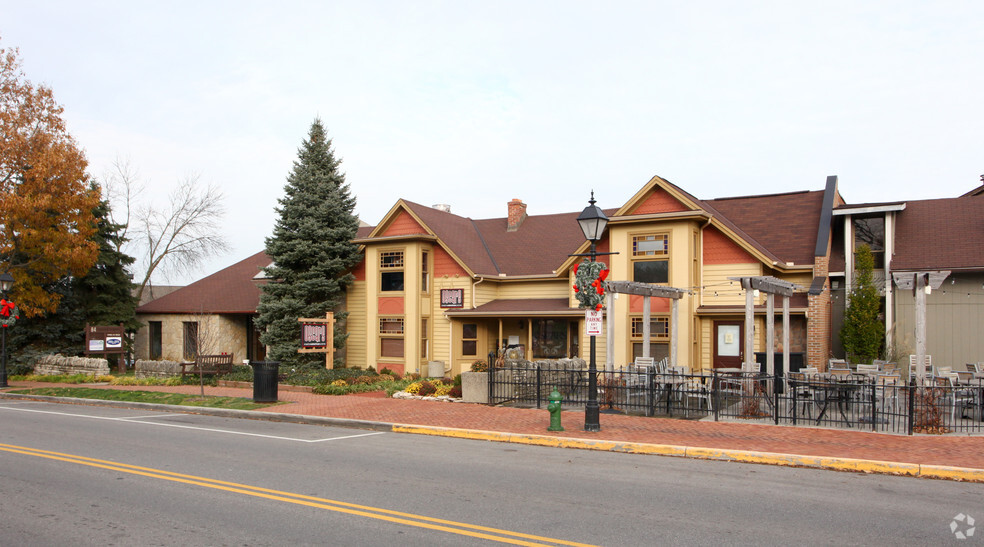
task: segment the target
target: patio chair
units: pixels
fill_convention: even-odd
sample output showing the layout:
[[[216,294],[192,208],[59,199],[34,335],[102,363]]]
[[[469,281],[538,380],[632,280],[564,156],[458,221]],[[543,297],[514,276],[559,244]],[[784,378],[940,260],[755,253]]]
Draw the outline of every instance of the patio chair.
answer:
[[[789,377],[792,382],[793,389],[791,391],[796,401],[801,404],[801,414],[808,415],[811,420],[814,408],[819,409],[818,393],[815,387],[811,382],[817,381],[818,372],[816,367],[806,367],[797,372],[791,372]]]
[[[874,364],[858,364],[856,368],[857,373],[866,375],[871,376],[877,375],[880,371],[878,365]]]
[[[834,358],[828,360],[828,372],[834,370],[841,370],[845,369],[850,370],[850,368],[846,360],[842,359],[832,359]]]
[[[705,401],[708,412],[713,412],[712,394],[708,384],[712,379],[707,376],[688,376],[686,380],[686,392],[688,397],[694,397]]]
[[[885,412],[886,404],[891,401],[891,408],[893,413],[898,411],[898,405],[899,391],[902,384],[900,375],[894,374],[881,374],[876,376],[875,387],[876,398],[882,412]]]
[[[976,406],[975,390],[965,388],[960,385],[959,377],[957,373],[947,373],[940,376],[941,383],[947,391],[945,398],[948,402],[951,408],[951,424],[956,424],[957,409],[961,408],[961,416],[966,417],[966,408],[972,408]]]
[[[623,383],[625,387],[627,399],[634,395],[645,394],[648,390],[650,376],[655,373],[656,366],[652,357],[636,357],[633,363],[625,368],[628,374],[623,374]]]
[[[914,377],[917,373],[917,355],[909,355],[909,365],[910,377]],[[928,375],[933,375],[933,369],[931,355],[924,355],[924,363],[927,376]]]

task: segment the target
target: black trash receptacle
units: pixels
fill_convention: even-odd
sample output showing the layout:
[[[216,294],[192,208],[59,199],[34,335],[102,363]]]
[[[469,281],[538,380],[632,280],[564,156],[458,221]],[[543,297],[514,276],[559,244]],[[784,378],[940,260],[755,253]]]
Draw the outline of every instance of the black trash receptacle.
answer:
[[[276,361],[256,361],[249,364],[253,367],[253,400],[257,403],[269,403],[278,401],[278,375],[280,362]]]

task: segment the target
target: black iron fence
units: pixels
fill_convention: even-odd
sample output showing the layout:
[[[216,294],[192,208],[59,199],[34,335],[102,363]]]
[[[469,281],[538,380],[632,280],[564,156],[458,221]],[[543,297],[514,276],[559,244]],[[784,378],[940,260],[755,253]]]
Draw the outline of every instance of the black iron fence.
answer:
[[[652,369],[597,371],[598,401],[602,411],[653,416],[721,421],[756,421],[762,423],[848,428],[902,434],[925,433],[983,433],[982,404],[984,400],[984,379],[952,385],[945,379],[930,379],[920,384],[913,381],[907,384],[892,377],[870,377],[858,374],[781,377],[760,373],[729,373],[689,374],[674,372],[657,372]],[[582,408],[587,402],[588,370],[574,362],[562,363],[515,361],[491,370],[489,376],[489,403],[545,408],[554,389],[561,395],[564,409]]]

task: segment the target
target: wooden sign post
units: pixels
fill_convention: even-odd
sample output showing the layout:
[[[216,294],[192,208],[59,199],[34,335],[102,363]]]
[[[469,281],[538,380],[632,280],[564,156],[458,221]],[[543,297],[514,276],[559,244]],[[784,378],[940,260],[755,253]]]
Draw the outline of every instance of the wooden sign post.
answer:
[[[301,348],[296,351],[300,353],[326,353],[326,369],[333,369],[334,326],[335,322],[332,312],[327,312],[325,318],[299,318],[298,320],[301,325]]]
[[[125,348],[124,343],[126,335],[123,324],[112,326],[91,326],[86,323],[85,330],[85,345],[84,352],[87,356],[92,354],[103,355],[114,354],[118,355],[118,369],[120,374],[125,374],[126,363],[124,358]]]

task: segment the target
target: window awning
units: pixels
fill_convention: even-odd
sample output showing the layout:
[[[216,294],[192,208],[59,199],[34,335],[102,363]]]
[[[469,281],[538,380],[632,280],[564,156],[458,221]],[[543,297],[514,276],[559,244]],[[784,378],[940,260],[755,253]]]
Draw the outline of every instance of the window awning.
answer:
[[[585,310],[569,307],[569,300],[564,298],[556,299],[505,299],[495,300],[471,309],[453,309],[445,312],[448,317],[533,317],[584,316]]]

